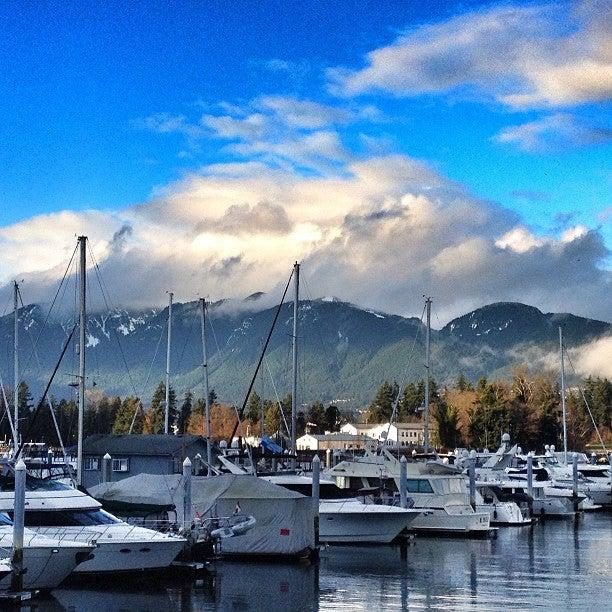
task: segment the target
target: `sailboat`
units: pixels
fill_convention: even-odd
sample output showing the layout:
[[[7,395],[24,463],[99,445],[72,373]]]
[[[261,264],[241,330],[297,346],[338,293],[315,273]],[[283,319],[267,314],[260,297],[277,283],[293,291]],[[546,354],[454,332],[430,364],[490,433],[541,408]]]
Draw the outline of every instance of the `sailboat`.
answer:
[[[36,478],[29,473],[26,478],[26,501],[25,524],[34,534],[55,540],[68,540],[77,542],[81,548],[94,540],[97,545],[94,552],[74,570],[78,573],[130,572],[165,568],[169,566],[183,549],[187,539],[141,527],[132,526],[101,509],[101,504],[79,489],[56,480]],[[77,440],[77,484],[82,485],[83,455],[83,421],[85,397],[86,277],[86,237],[81,235],[78,239],[80,259],[79,276],[80,299],[79,318],[78,431]],[[14,507],[14,476],[12,463],[5,460],[0,478],[0,512],[10,516]]]

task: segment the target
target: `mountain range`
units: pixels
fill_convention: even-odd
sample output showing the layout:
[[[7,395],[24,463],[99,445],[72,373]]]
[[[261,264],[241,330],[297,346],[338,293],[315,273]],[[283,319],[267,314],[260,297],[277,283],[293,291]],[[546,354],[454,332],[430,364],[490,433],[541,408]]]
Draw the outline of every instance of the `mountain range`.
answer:
[[[332,297],[299,302],[299,398],[302,403],[335,401],[341,407],[358,407],[368,403],[383,380],[409,381],[423,378],[425,327],[422,320],[366,309]],[[539,368],[545,363],[555,365],[554,356],[558,346],[558,326],[563,326],[567,347],[577,347],[612,333],[612,324],[568,314],[543,313],[534,307],[518,303],[494,303],[454,319],[440,330],[432,330],[432,375],[440,384],[451,383],[461,372],[474,381],[482,376],[505,377],[520,363]],[[153,390],[165,375],[167,309],[125,310],[89,314],[87,329],[87,385],[114,394],[138,394],[147,402]],[[242,308],[230,308],[223,301],[211,305],[208,315],[209,363],[210,383],[221,400],[241,404],[277,308],[256,308],[263,294],[255,294],[244,301]],[[43,390],[75,321],[69,315],[60,320],[49,318],[39,305],[27,305],[20,310],[20,368],[35,396]],[[172,383],[179,394],[191,388],[197,396],[202,394],[202,352],[199,302],[173,304],[171,365]],[[281,397],[290,392],[292,364],[291,347],[293,304],[285,303],[282,308],[254,389],[263,397]],[[13,358],[13,314],[0,318],[0,366],[6,386],[12,386]],[[69,348],[52,386],[52,394],[57,397],[70,396],[78,367],[76,349]]]

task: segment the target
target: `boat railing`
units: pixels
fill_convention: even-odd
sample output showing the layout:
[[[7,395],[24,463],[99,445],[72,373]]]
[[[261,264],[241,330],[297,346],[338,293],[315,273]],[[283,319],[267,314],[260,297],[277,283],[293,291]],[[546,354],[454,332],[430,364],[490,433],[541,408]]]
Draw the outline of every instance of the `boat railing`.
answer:
[[[100,540],[108,541],[112,539],[119,540],[130,540],[151,541],[159,538],[160,532],[151,530],[142,530],[139,526],[126,523],[115,523],[106,525],[39,527],[33,536],[42,536],[48,539],[56,541],[60,543],[64,541],[84,541],[94,543]]]

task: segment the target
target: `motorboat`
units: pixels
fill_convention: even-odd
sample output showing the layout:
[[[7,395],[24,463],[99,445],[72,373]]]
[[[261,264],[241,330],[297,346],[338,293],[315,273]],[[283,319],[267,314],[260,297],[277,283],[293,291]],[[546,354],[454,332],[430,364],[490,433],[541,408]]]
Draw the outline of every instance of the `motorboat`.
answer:
[[[476,512],[471,506],[464,476],[451,466],[436,462],[420,462],[409,460],[407,464],[407,491],[411,507],[422,512],[410,523],[409,530],[419,532],[437,532],[447,534],[484,535],[490,532],[490,512]],[[396,498],[399,487],[400,461],[384,448],[379,454],[366,450],[365,456],[341,462],[335,466],[324,471],[324,476],[334,480],[338,487],[356,492],[364,487],[371,488],[378,488],[383,496],[390,495]]]
[[[88,560],[95,548],[95,544],[91,542],[78,542],[65,539],[53,539],[42,536],[27,528],[24,531],[23,566],[26,570],[23,575],[23,587],[27,590],[51,590],[60,585],[75,569],[79,564]],[[11,555],[13,543],[13,525],[9,518],[0,512],[0,556]],[[10,588],[11,584],[11,576],[2,572],[0,567],[0,589]],[[9,560],[9,570],[11,569]]]
[[[521,506],[504,494],[504,490],[489,483],[483,483],[476,481],[476,511],[481,512],[489,512],[491,525],[516,526],[521,526],[531,524],[531,519],[527,514],[522,511]]]
[[[85,493],[55,480],[37,479],[28,474],[26,480],[26,501],[25,524],[35,534],[57,541],[73,541],[88,546],[94,542],[96,547],[91,556],[75,568],[75,573],[131,572],[167,568],[182,550],[186,542],[184,538],[129,524],[102,509],[100,503]],[[11,472],[0,477],[0,510],[10,517],[13,511],[14,495],[14,478]]]
[[[376,503],[366,495],[356,496],[347,496],[346,492],[338,488],[333,480],[321,479],[319,483],[320,498],[319,505],[319,538],[321,542],[340,543],[390,543],[409,527],[420,514],[420,510],[404,508],[396,505]],[[260,477],[265,480],[303,494],[310,495],[312,490],[312,476],[282,474]]]

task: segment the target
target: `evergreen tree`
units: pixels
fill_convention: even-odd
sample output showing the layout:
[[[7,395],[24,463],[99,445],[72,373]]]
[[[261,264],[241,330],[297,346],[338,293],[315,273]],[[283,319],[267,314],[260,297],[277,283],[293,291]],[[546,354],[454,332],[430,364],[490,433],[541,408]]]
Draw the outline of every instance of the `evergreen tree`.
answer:
[[[416,385],[414,382],[410,382],[404,389],[399,405],[399,420],[403,420],[412,415],[419,414],[419,408],[424,404],[424,381],[420,380]]]
[[[18,386],[18,391],[17,395],[19,418],[19,422],[20,438],[25,435],[31,421],[32,416],[33,399],[28,385],[25,381],[21,381]]]
[[[134,420],[134,426],[131,432],[136,434],[143,433],[144,417],[143,409],[139,398],[132,396],[128,396],[121,403],[115,414],[115,419],[112,428],[112,433],[117,434],[123,434],[128,433]]]
[[[306,422],[307,422],[305,413],[302,411],[298,411],[297,418],[297,435],[298,437],[302,436],[305,432],[306,428]]]
[[[381,423],[389,420],[391,416],[393,405],[397,397],[398,391],[398,387],[397,383],[390,383],[386,380],[380,387],[372,403],[368,409],[368,421],[372,423]]]
[[[153,434],[164,433],[165,423],[165,382],[160,382],[153,395],[148,415],[145,420],[144,433]],[[169,422],[170,428],[175,421],[176,415],[176,395],[171,385],[169,396]]]
[[[438,439],[440,444],[444,447],[452,449],[463,445],[459,424],[458,411],[454,406],[448,405],[444,402],[439,401],[434,405],[433,412],[433,420],[437,423]]]
[[[329,431],[334,432],[338,431],[340,423],[340,412],[337,406],[330,404],[325,410],[325,430]]]
[[[455,389],[462,391],[472,391],[473,387],[472,383],[467,379],[463,373],[460,373],[455,384]]]
[[[252,391],[249,398],[245,412],[244,418],[255,424],[259,423],[263,404],[261,397],[257,393],[256,391]]]
[[[176,421],[177,433],[182,434],[186,433],[188,422],[191,415],[192,410],[193,406],[193,393],[189,389],[185,394],[184,398],[179,411]]]
[[[323,433],[326,423],[326,413],[324,405],[318,401],[310,406],[308,413],[308,422],[313,424],[316,429],[316,433]]]
[[[273,402],[267,399],[264,403],[264,417],[265,431],[269,436],[273,436],[280,432],[281,426],[281,416],[280,409],[277,402]]]

